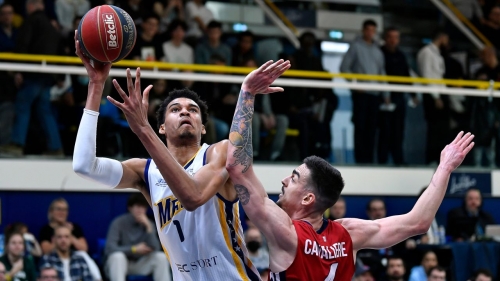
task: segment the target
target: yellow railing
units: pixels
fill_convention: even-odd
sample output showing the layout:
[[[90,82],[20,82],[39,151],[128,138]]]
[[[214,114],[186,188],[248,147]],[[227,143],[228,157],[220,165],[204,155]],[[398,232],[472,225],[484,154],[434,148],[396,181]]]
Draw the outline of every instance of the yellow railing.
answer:
[[[485,81],[458,80],[450,79],[431,79],[416,77],[390,76],[344,73],[334,73],[315,71],[288,70],[282,75],[289,77],[297,77],[317,79],[323,79],[342,78],[350,80],[369,81],[373,81],[411,84],[415,83],[422,84],[437,84],[458,87],[471,87],[475,88],[486,89],[491,86],[489,82]],[[153,62],[129,60],[123,60],[113,65],[120,67],[139,67],[147,69],[170,70],[175,69],[187,71],[212,72],[230,74],[247,74],[254,69],[243,67],[222,66],[191,64],[181,64],[161,62]],[[57,64],[81,64],[80,58],[75,57],[40,55],[34,55],[10,53],[0,53],[0,61],[13,61],[36,62],[41,62]],[[496,89],[500,88],[500,82],[495,82],[492,86]]]
[[[293,24],[281,11],[272,1],[268,0],[264,0],[264,1],[273,12],[282,20],[284,24],[298,36],[298,31],[297,29]]]
[[[460,20],[487,46],[492,46],[492,43],[474,26],[457,8],[452,4],[450,0],[442,0],[445,5],[454,13],[456,17]]]

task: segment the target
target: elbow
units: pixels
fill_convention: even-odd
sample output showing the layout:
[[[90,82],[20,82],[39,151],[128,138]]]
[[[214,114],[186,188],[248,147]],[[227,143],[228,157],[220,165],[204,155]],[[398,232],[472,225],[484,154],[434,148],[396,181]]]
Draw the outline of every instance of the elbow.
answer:
[[[196,210],[199,207],[204,204],[203,200],[200,199],[202,198],[191,198],[188,200],[183,200],[182,204],[184,209],[190,212],[192,212]]]
[[[427,222],[427,221],[422,220],[415,224],[414,229],[414,235],[418,235],[426,233],[430,228],[432,223],[432,221]]]
[[[84,163],[80,163],[77,161],[73,161],[72,165],[73,169],[74,172],[79,175],[84,177],[89,175],[90,174],[90,170],[88,166],[84,165],[82,164]]]

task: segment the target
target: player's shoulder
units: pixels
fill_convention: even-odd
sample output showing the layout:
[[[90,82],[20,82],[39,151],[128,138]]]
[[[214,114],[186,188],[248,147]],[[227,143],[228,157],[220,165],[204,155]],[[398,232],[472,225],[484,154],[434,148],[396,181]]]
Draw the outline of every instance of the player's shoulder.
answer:
[[[211,145],[207,148],[207,164],[216,162],[218,163],[222,163],[223,162],[225,166],[226,159],[229,140],[226,139]]]

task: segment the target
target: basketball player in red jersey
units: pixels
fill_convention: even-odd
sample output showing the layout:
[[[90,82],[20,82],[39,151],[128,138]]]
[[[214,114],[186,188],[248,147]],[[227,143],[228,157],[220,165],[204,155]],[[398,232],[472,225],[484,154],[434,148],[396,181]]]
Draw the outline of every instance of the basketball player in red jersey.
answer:
[[[326,281],[351,280],[354,272],[354,262],[356,251],[365,248],[375,249],[389,247],[409,237],[426,232],[429,228],[445,193],[451,172],[457,168],[474,145],[472,141],[474,135],[460,133],[453,142],[446,146],[441,154],[441,161],[433,177],[429,186],[409,213],[371,221],[350,218],[331,221],[323,219],[323,213],[336,202],[344,186],[340,172],[323,159],[313,156],[306,158],[303,163],[282,181],[282,191],[276,204],[269,199],[261,183],[254,173],[252,165],[252,139],[251,130],[255,94],[260,93],[264,94],[284,90],[280,88],[269,88],[266,79],[276,79],[283,69],[290,68],[290,63],[281,60],[274,63],[270,61],[247,76],[257,78],[258,83],[243,83],[230,132],[226,166],[245,211],[250,219],[264,234],[268,242],[270,254],[270,280],[279,281],[301,280]]]

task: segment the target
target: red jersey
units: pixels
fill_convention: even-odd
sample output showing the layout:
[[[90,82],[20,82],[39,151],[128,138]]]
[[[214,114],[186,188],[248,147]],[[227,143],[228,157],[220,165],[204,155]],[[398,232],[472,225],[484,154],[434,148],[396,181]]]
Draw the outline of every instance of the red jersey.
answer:
[[[293,262],[287,270],[278,273],[270,272],[269,280],[274,281],[345,281],[352,279],[355,270],[352,241],[350,236],[346,229],[340,224],[336,222],[328,220],[324,220],[323,225],[317,232],[313,229],[312,225],[307,222],[298,220],[293,221],[298,238],[297,251]]]

